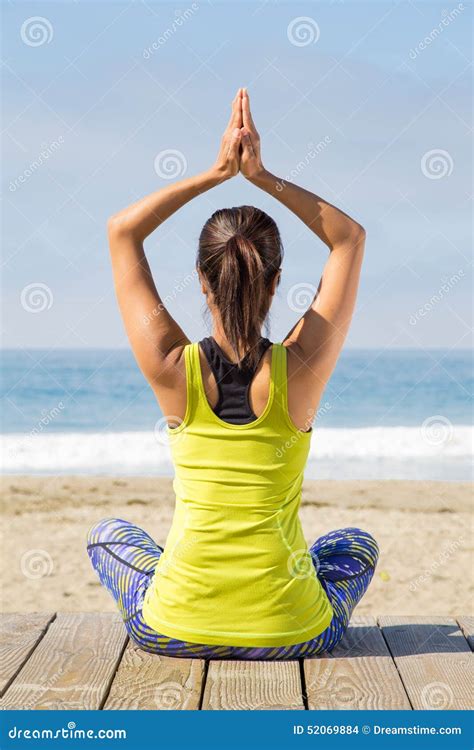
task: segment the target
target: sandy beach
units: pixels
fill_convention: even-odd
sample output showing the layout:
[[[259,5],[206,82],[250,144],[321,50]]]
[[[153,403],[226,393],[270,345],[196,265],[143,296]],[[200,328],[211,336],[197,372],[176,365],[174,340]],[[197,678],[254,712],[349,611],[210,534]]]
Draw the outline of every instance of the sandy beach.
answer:
[[[357,610],[360,614],[471,614],[473,598],[471,520],[472,491],[469,483],[404,481],[307,481],[304,488],[301,510],[303,527],[308,543],[332,529],[348,526],[358,526],[372,533],[379,542],[381,553],[379,566],[370,588]],[[143,527],[159,544],[164,545],[172,517],[174,501],[171,478],[69,477],[10,476],[3,478],[2,610],[7,612],[54,611],[113,611],[113,600],[100,586],[90,566],[85,547],[86,534],[91,525],[101,518],[114,516],[124,518]]]

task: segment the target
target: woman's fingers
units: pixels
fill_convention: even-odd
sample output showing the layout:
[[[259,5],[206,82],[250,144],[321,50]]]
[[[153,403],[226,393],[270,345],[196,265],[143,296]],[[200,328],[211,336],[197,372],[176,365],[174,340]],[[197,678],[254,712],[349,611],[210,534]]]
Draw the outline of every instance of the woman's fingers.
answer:
[[[248,129],[256,133],[256,129],[251,113],[250,109],[250,105],[248,93],[246,89],[244,89],[242,95],[242,110],[243,126]]]
[[[235,97],[232,102],[232,109],[230,119],[227,127],[230,131],[235,128],[242,128],[242,90],[243,89],[239,88]]]
[[[243,149],[248,157],[252,157],[256,155],[253,146],[250,131],[245,128],[242,128],[241,133],[241,140]]]
[[[234,128],[231,132],[228,142],[227,152],[226,156],[228,160],[231,160],[239,156],[238,155],[241,141],[241,130],[238,128]]]

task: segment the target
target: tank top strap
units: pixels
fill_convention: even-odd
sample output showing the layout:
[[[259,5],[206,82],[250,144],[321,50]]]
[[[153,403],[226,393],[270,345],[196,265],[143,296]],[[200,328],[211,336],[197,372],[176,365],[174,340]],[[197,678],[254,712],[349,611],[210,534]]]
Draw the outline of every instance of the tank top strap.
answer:
[[[288,407],[287,364],[287,351],[285,346],[281,343],[273,343],[272,370],[272,378],[274,393],[274,403],[286,416]]]
[[[195,342],[185,346],[186,385],[187,389],[187,405],[185,422],[199,414],[199,419],[206,421],[209,417],[209,410],[202,377],[199,348],[199,342]],[[272,401],[271,410],[276,414],[278,421],[282,418],[286,421],[288,414],[287,354],[287,348],[281,343],[272,343],[270,395]]]
[[[198,343],[191,343],[186,345],[184,349],[185,357],[186,384],[187,402],[186,416],[184,421],[188,421],[199,406],[201,389],[200,384],[200,367]]]
[[[185,346],[186,383],[187,391],[187,400],[186,421],[193,419],[198,418],[200,422],[205,422],[209,421],[209,417],[212,412],[208,403],[204,385],[200,357],[200,346],[198,341]]]

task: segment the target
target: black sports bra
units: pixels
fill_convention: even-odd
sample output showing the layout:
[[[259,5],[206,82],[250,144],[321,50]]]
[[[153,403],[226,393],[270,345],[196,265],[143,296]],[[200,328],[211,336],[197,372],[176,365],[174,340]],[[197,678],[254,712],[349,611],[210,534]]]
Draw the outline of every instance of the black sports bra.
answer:
[[[205,355],[210,368],[215,378],[218,390],[218,401],[213,410],[216,415],[224,421],[233,424],[247,424],[257,419],[249,403],[249,389],[259,363],[266,350],[273,344],[268,339],[262,337],[259,343],[259,357],[256,365],[252,368],[247,365],[245,357],[240,368],[229,360],[212,336],[203,339],[199,343]]]

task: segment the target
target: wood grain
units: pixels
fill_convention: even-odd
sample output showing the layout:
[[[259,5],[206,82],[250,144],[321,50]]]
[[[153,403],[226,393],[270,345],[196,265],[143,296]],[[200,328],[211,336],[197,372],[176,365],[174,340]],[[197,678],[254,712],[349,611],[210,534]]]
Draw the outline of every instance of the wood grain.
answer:
[[[6,692],[1,707],[8,709],[96,709],[101,707],[117,667],[127,639],[123,623],[118,614],[58,614],[37,646]]]
[[[456,621],[448,617],[418,617],[387,616],[378,618],[383,634],[393,656],[413,708],[418,709],[434,709],[447,710],[471,708],[474,656]]]
[[[306,659],[304,663],[305,678],[309,709],[331,709],[335,710],[348,709],[360,710],[411,709],[410,703],[392,658],[374,618],[358,616],[354,617],[341,643],[329,654],[316,658]]]
[[[22,614],[13,613],[0,615],[0,697],[4,694],[6,689],[17,674],[43,636],[54,617],[54,613],[42,613]]]
[[[474,616],[468,616],[466,615],[464,616],[457,617],[457,621],[471,649],[474,650]]]
[[[197,659],[179,659],[150,654],[141,650],[134,644],[129,642],[114,679],[104,709],[165,710],[190,710],[199,708],[204,672],[204,661]]]
[[[198,709],[203,694],[202,709],[228,709],[305,709],[299,662],[210,661],[204,692],[204,663],[200,660],[176,659],[145,653],[129,642],[120,616],[111,614],[6,614],[1,618],[0,652],[2,656],[1,684],[4,688],[3,709],[40,709]],[[372,617],[354,617],[342,643],[330,654],[303,662],[309,709],[405,709],[470,709],[474,666],[472,647],[474,618],[416,617],[379,617],[380,630]]]
[[[222,709],[227,710],[295,710],[304,709],[299,663],[295,661],[279,662],[257,661],[210,661],[203,700],[202,709],[218,710]]]

